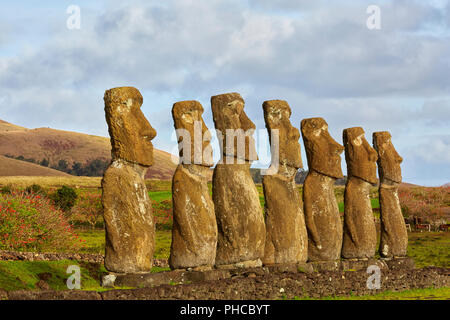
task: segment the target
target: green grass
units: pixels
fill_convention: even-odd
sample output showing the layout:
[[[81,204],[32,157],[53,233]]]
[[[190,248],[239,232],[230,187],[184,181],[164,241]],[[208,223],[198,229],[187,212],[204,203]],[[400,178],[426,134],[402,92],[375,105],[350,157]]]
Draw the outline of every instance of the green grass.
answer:
[[[160,202],[164,200],[171,200],[172,198],[172,192],[170,191],[150,191],[149,194],[150,199],[155,202]]]
[[[319,298],[322,300],[448,300],[450,296],[450,287],[443,287],[441,288],[434,288],[418,289],[406,290],[398,292],[392,291],[386,291],[376,294],[372,295],[354,296],[356,295],[342,296],[331,296]],[[316,298],[311,298],[307,296],[301,297],[294,297],[294,300],[307,300],[318,299]]]
[[[409,238],[407,255],[415,260],[416,266],[419,268],[431,265],[442,267],[450,267],[450,232],[415,232],[413,233],[409,233]]]
[[[107,273],[102,265],[98,264],[66,260],[58,261],[0,261],[0,288],[7,290],[33,289],[37,289],[36,285],[40,279],[38,275],[48,273],[50,278],[46,281],[53,290],[62,290],[67,289],[66,282],[70,275],[66,273],[68,266],[72,265],[76,265],[80,266],[81,278],[81,288],[84,290],[98,290],[100,287],[100,278],[102,273]]]
[[[105,246],[105,230],[83,230],[81,231],[77,231],[79,235],[82,239],[86,240],[86,248],[80,250],[81,253],[85,253],[104,254]],[[156,246],[155,251],[154,258],[161,259],[168,259],[170,253],[171,237],[171,230],[156,230]]]

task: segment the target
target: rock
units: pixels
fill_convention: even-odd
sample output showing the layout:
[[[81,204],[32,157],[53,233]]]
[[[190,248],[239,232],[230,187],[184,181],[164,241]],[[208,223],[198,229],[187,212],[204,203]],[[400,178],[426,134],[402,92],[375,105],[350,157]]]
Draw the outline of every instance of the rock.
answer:
[[[302,167],[300,147],[298,140],[300,136],[298,129],[292,126],[290,120],[291,110],[286,101],[278,100],[272,100],[263,102],[264,117],[268,131],[273,152],[271,168],[267,171],[262,180],[265,202],[266,241],[265,246],[264,264],[284,264],[302,262],[306,262],[308,257],[307,248],[307,234],[303,211],[303,203],[295,182],[295,176],[298,169]]]
[[[212,164],[212,150],[209,143],[210,134],[202,118],[203,108],[197,101],[184,101],[173,104],[172,114],[179,139],[182,137],[183,147],[180,151],[180,158],[182,162],[177,168],[172,180],[173,202],[173,223],[171,248],[169,264],[172,269],[194,268],[202,266],[207,267],[212,267],[215,261],[217,241],[217,226],[213,202],[209,193],[208,184],[208,178],[209,168]],[[189,146],[190,152],[184,152]],[[203,135],[207,136],[204,142]],[[191,141],[188,147],[187,140]],[[200,140],[195,143],[196,138]],[[192,144],[197,147],[192,148]]]
[[[248,261],[257,261],[263,258],[265,241],[265,224],[258,192],[249,171],[252,160],[257,159],[254,142],[252,135],[255,125],[249,120],[244,111],[244,102],[240,95],[236,93],[212,96],[211,101],[214,121],[216,129],[219,130],[219,140],[221,144],[221,159],[214,169],[212,191],[218,230],[218,240],[215,266],[242,263]],[[237,133],[238,140],[236,144],[231,143],[235,138],[236,130],[244,133]]]
[[[379,252],[381,257],[393,257],[391,256],[403,257],[407,255],[408,235],[404,219],[402,213],[398,196],[398,187],[402,180],[400,163],[404,160],[396,151],[391,140],[391,136],[389,132],[375,132],[373,135],[373,145],[378,154],[378,169],[380,180],[379,192],[381,231]]]
[[[108,275],[103,276],[101,283],[102,287],[114,287],[115,281],[116,279],[116,275],[112,274],[108,274]]]
[[[105,172],[102,181],[102,204],[104,208],[104,216],[106,233],[105,256],[105,267],[108,271],[120,273],[129,273],[151,271],[152,261],[155,244],[155,225],[153,219],[151,203],[147,191],[144,178],[146,171],[153,161],[153,146],[151,141],[157,134],[144,116],[140,108],[143,100],[138,90],[131,87],[109,89],[105,93],[105,112],[112,144],[112,162]]]
[[[308,163],[309,171],[303,186],[303,198],[305,219],[308,235],[308,261],[333,261],[340,258],[342,242],[342,223],[340,217],[338,206],[334,193],[334,184],[335,180],[343,177],[341,166],[341,160],[340,155],[344,150],[343,146],[337,143],[330,135],[328,131],[328,125],[324,119],[320,118],[311,118],[302,120],[301,127]]]
[[[354,258],[360,259],[374,257],[377,243],[377,236],[370,198],[370,186],[377,183],[376,172],[376,166],[377,156],[376,152],[369,144],[364,136],[364,131],[361,127],[347,128],[343,132],[343,137],[348,176],[344,194],[344,233],[342,249],[342,258]]]

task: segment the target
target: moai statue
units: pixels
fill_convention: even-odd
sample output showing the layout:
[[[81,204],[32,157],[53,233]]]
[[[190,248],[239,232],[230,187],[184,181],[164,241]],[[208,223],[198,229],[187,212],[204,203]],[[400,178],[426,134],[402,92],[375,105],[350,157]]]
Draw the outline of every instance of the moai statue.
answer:
[[[373,215],[370,197],[370,188],[377,183],[376,169],[377,153],[369,144],[365,138],[363,128],[359,127],[354,127],[343,130],[343,139],[345,150],[345,157],[347,165],[347,180],[344,195],[344,234],[342,248],[342,257],[349,259],[362,259],[374,257],[376,251],[377,239],[376,228]]]
[[[180,147],[180,162],[174,174],[172,182],[173,218],[172,240],[169,264],[172,269],[183,269],[188,268],[207,269],[213,267],[215,262],[217,239],[217,226],[213,202],[209,193],[208,185],[209,169],[213,165],[212,150],[210,143],[211,135],[203,120],[202,116],[204,109],[198,101],[183,101],[173,104],[172,115]]]
[[[108,125],[112,148],[112,161],[105,172],[101,183],[103,192],[102,201],[106,231],[105,260],[105,268],[109,271],[119,273],[126,273],[147,272],[151,270],[155,243],[155,226],[153,220],[152,207],[147,191],[144,178],[146,171],[153,163],[153,147],[151,140],[156,136],[156,132],[144,116],[140,108],[144,99],[137,89],[132,87],[121,87],[107,90],[104,96],[106,120]]]
[[[341,248],[342,244],[342,223],[340,217],[338,206],[334,192],[334,186],[335,180],[343,177],[341,166],[341,159],[340,155],[344,150],[343,146],[336,142],[330,135],[328,131],[328,123],[322,118],[309,118],[301,121],[301,130],[308,162],[309,171],[303,186],[303,196],[305,220],[308,233],[308,261],[328,261],[340,259]]]
[[[218,268],[249,267],[260,266],[264,255],[265,235],[265,227],[263,214],[257,189],[253,181],[249,170],[252,161],[257,160],[255,143],[252,136],[255,126],[244,112],[244,101],[238,93],[228,93],[211,97],[211,101],[214,123],[216,128],[221,149],[221,159],[214,169],[213,178],[213,198],[218,228],[218,240],[215,264]]]
[[[391,136],[389,132],[377,132],[373,133],[373,145],[378,154],[378,170],[380,181],[379,191],[381,228],[380,247],[379,252],[381,257],[402,257],[406,256],[408,240],[408,236],[404,219],[402,214],[398,196],[398,187],[402,180],[400,164],[402,163],[403,159],[396,151],[391,141]]]
[[[263,102],[264,117],[269,136],[272,152],[272,163],[270,168],[263,177],[262,181],[265,199],[266,242],[263,264],[276,264],[306,262],[308,257],[307,248],[307,233],[303,211],[303,203],[298,189],[295,183],[295,177],[298,169],[303,167],[299,142],[300,134],[298,129],[292,126],[290,120],[291,110],[287,102],[282,100],[272,100]]]

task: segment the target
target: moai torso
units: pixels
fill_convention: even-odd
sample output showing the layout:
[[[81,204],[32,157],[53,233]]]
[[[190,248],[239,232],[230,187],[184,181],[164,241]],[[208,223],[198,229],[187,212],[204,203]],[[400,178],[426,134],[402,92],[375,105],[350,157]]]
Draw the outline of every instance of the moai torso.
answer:
[[[263,102],[264,116],[270,139],[272,154],[272,162],[271,167],[262,178],[265,202],[266,242],[263,264],[276,264],[306,262],[308,257],[307,248],[307,234],[303,211],[303,203],[295,181],[297,170],[302,167],[299,139],[300,135],[298,130],[292,126],[290,120],[291,110],[286,101],[274,100]]]
[[[373,135],[373,145],[378,154],[378,169],[380,181],[379,190],[380,214],[381,227],[379,252],[381,257],[402,257],[406,256],[408,240],[408,236],[404,219],[402,213],[398,196],[398,187],[402,180],[400,165],[403,159],[396,151],[391,141],[391,136],[389,132],[375,132]]]
[[[151,203],[146,189],[144,177],[148,168],[153,162],[153,147],[151,140],[156,136],[156,132],[151,126],[140,109],[143,98],[137,89],[130,87],[108,89],[104,95],[106,119],[108,125],[112,148],[112,162],[105,172],[102,181],[102,204],[104,208],[104,215],[106,234],[105,257],[105,267],[108,271],[122,273],[146,272],[151,270],[155,241],[155,226],[153,220]]]
[[[328,131],[328,126],[324,119],[320,118],[312,118],[302,120],[301,125],[302,134],[308,161],[308,165],[309,171],[303,186],[303,197],[305,220],[308,233],[308,261],[325,261],[338,260],[340,257],[342,242],[342,224],[336,199],[334,193],[334,183],[336,179],[344,177],[341,170],[341,159],[340,155],[345,149],[331,137]]]
[[[361,259],[374,257],[376,249],[377,239],[376,228],[373,215],[370,197],[370,190],[371,186],[377,183],[376,170],[376,162],[377,158],[376,151],[369,145],[364,136],[364,130],[360,127],[349,128],[344,130],[343,135],[348,177],[344,194],[344,233],[342,249],[342,257],[345,258]]]
[[[215,167],[213,177],[213,198],[218,228],[218,238],[216,259],[215,263],[217,267],[242,267],[259,266],[264,255],[265,235],[265,228],[263,215],[258,193],[251,176],[249,169],[252,161],[257,159],[254,141],[252,136],[255,126],[246,115],[244,111],[244,101],[238,93],[230,93],[211,97],[211,102],[214,121],[221,145],[222,159]],[[241,133],[229,131],[241,129]],[[237,134],[237,138],[232,134]]]
[[[172,182],[173,217],[172,240],[169,264],[172,269],[191,268],[211,268],[215,262],[217,239],[217,226],[213,203],[207,186],[212,157],[212,150],[210,144],[210,134],[202,118],[203,108],[198,101],[182,101],[174,104],[172,114],[177,132],[178,139],[182,146],[180,150],[180,162],[174,174]]]

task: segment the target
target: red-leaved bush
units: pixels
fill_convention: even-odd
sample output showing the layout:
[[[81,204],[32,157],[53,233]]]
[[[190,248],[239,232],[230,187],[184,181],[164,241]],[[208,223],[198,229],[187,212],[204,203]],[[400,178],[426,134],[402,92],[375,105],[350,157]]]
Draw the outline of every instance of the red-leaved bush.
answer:
[[[439,219],[444,219],[450,212],[450,187],[407,187],[401,186],[398,192],[401,208],[405,217],[420,217],[430,222]]]
[[[47,198],[37,194],[18,191],[13,191],[9,194],[0,194],[0,250],[35,251],[39,252],[48,251],[62,251],[77,250],[84,246],[84,240],[80,239],[74,231],[61,210],[54,207],[53,202]]]

